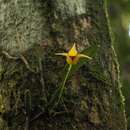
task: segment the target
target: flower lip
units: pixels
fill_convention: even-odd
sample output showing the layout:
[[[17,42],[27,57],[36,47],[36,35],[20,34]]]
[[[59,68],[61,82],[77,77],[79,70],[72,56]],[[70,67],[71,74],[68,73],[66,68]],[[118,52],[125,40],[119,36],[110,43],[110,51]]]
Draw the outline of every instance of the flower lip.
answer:
[[[76,56],[69,56],[69,57],[73,62],[75,60]]]

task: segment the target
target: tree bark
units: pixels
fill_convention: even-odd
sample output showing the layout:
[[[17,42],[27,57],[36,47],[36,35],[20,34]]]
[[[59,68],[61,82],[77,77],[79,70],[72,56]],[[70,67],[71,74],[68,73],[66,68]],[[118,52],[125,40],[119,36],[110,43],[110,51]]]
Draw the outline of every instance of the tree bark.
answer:
[[[117,59],[112,44],[105,4],[104,0],[36,0],[1,0],[0,4],[0,71],[0,130],[82,130],[126,130],[126,122],[124,108],[124,104],[119,77],[119,69]],[[50,100],[61,83],[65,74],[64,67],[66,63],[64,58],[55,56],[55,52],[64,52],[71,48],[75,41],[79,51],[89,52],[89,48],[97,48],[91,55],[93,58],[90,62],[85,62],[76,69],[67,81],[66,86],[65,93],[62,100],[54,110],[50,113],[50,109],[53,104]]]

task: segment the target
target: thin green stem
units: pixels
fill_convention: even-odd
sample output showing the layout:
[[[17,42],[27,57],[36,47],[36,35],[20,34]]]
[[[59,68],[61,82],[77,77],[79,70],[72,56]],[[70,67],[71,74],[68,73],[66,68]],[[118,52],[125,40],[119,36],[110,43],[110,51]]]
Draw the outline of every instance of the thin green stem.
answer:
[[[72,67],[72,65],[69,65],[67,72],[63,81],[62,85],[60,89],[60,93],[58,97],[58,100],[51,109],[52,111],[53,109],[54,108],[59,104],[59,103],[63,94],[65,86],[67,80]]]
[[[72,67],[72,65],[70,64],[67,72],[65,76],[65,78],[61,87],[61,88],[58,100],[57,104],[58,104],[62,96],[64,88],[65,88],[65,84],[66,82]]]

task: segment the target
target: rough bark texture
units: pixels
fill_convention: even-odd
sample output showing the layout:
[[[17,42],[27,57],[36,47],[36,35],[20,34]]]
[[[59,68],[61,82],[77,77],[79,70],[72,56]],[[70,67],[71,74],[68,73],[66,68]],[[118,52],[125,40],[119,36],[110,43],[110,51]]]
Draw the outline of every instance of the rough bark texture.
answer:
[[[120,88],[118,64],[117,63],[115,54],[112,45],[111,37],[103,0],[1,0],[0,3],[0,114],[0,130],[59,130],[126,130],[126,123],[124,109],[123,99]],[[68,80],[66,86],[66,92],[63,100],[50,114],[50,108],[53,103],[48,105],[48,103],[54,93],[60,84],[64,73],[63,69],[65,65],[65,59],[54,55],[57,52],[67,51],[71,47],[74,42],[77,44],[79,51],[86,51],[86,49],[97,47],[96,53],[91,61],[87,62],[78,68]]]

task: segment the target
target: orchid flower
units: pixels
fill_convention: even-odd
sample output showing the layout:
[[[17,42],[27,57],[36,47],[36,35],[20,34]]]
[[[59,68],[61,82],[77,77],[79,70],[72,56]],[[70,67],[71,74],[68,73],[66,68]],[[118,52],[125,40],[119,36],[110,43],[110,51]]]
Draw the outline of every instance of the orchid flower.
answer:
[[[83,58],[92,59],[92,58],[84,54],[82,54],[78,53],[77,48],[76,50],[76,45],[74,44],[70,50],[66,53],[56,53],[56,55],[66,56],[66,60],[68,64],[73,65],[73,64],[77,64],[79,60],[79,58]]]
[[[92,58],[84,54],[82,54],[78,53],[77,48],[76,50],[76,45],[74,44],[70,50],[66,53],[56,53],[56,55],[66,56],[64,57],[66,57],[66,61],[69,65],[68,69],[66,73],[62,84],[60,88],[59,96],[58,97],[58,101],[53,105],[52,109],[53,109],[57,106],[61,99],[63,94],[66,82],[69,76],[70,70],[71,72],[72,65],[77,64],[80,58],[83,58],[92,59]]]

